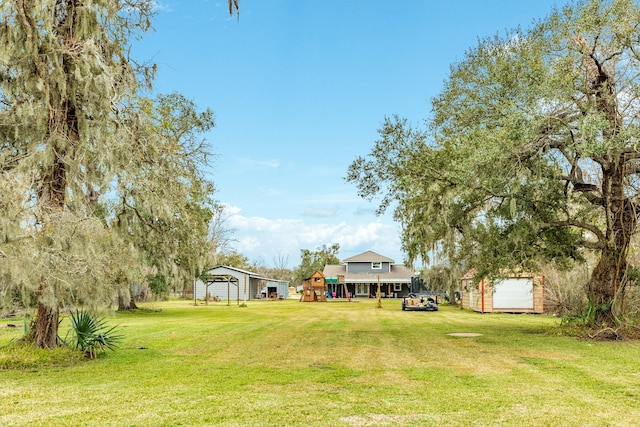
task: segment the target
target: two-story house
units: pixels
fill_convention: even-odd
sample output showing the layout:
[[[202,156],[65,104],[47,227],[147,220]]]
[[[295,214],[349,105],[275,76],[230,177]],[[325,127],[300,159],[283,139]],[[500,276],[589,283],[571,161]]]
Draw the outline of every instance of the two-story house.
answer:
[[[410,293],[413,274],[412,270],[402,265],[395,265],[394,260],[370,251],[361,254],[345,259],[341,265],[326,265],[323,271],[330,295],[334,294],[339,297],[347,297],[346,292],[356,297],[376,297],[379,283],[382,297],[401,297]]]

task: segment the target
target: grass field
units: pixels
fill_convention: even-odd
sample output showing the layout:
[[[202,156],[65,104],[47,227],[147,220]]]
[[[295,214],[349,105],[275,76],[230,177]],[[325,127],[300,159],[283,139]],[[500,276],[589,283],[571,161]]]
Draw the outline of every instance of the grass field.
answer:
[[[0,365],[8,366],[10,357],[20,369],[0,369],[0,426],[432,426],[640,426],[640,342],[599,342],[582,340],[557,334],[557,318],[536,315],[478,314],[444,306],[437,312],[402,312],[399,300],[386,300],[380,310],[372,299],[353,302],[301,303],[296,300],[249,302],[246,308],[224,302],[195,306],[190,301],[173,301],[143,306],[150,310],[110,315],[110,323],[119,324],[125,336],[120,349],[90,361],[67,360],[67,366],[34,366],[5,344],[20,334],[18,328],[5,327],[17,319],[0,320]],[[479,337],[452,337],[449,333],[476,332]],[[65,319],[62,330],[69,326]]]

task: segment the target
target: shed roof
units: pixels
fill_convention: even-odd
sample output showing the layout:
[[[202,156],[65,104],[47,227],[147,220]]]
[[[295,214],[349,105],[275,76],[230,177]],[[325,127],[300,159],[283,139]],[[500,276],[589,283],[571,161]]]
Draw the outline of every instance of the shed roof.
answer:
[[[473,279],[477,272],[477,269],[473,268],[469,270],[461,277],[461,280],[464,280]]]

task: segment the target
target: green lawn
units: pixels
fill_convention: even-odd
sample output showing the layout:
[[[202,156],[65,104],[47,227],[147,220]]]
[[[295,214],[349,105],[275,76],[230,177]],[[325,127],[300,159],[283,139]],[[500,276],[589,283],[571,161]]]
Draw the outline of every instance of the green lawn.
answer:
[[[156,310],[112,315],[109,322],[119,324],[126,337],[119,349],[93,361],[71,362],[69,366],[33,367],[0,370],[0,426],[445,426],[640,426],[640,342],[589,342],[555,333],[557,318],[535,315],[479,314],[443,306],[439,312],[402,312],[399,299],[383,301],[383,309],[376,309],[374,300],[361,299],[356,302],[301,303],[296,300],[249,302],[247,308],[221,302],[195,306],[190,301],[174,301],[144,306]],[[16,319],[0,320],[0,346],[19,335],[18,328],[7,328],[5,324],[22,322]],[[448,333],[471,332],[483,334],[479,337],[451,337]],[[14,356],[5,349],[0,351],[0,359]]]

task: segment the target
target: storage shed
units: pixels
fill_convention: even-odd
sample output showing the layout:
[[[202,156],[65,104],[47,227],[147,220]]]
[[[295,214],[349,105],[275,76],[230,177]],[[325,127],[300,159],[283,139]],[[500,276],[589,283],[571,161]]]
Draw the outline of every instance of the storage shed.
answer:
[[[289,295],[289,282],[273,280],[270,280],[266,282],[261,298],[278,299],[286,299]]]
[[[544,276],[527,273],[513,273],[505,274],[501,277],[491,280],[484,278],[473,280],[477,273],[475,269],[467,272],[461,279],[461,294],[462,308],[470,309],[479,312],[542,313],[544,312]]]
[[[194,283],[194,299],[216,298],[229,301],[236,300],[237,301],[263,297],[262,291],[265,287],[267,296],[272,296],[276,299],[288,298],[288,282],[268,278],[261,276],[256,273],[232,267],[219,265],[208,270],[205,275],[206,280],[196,279]]]

